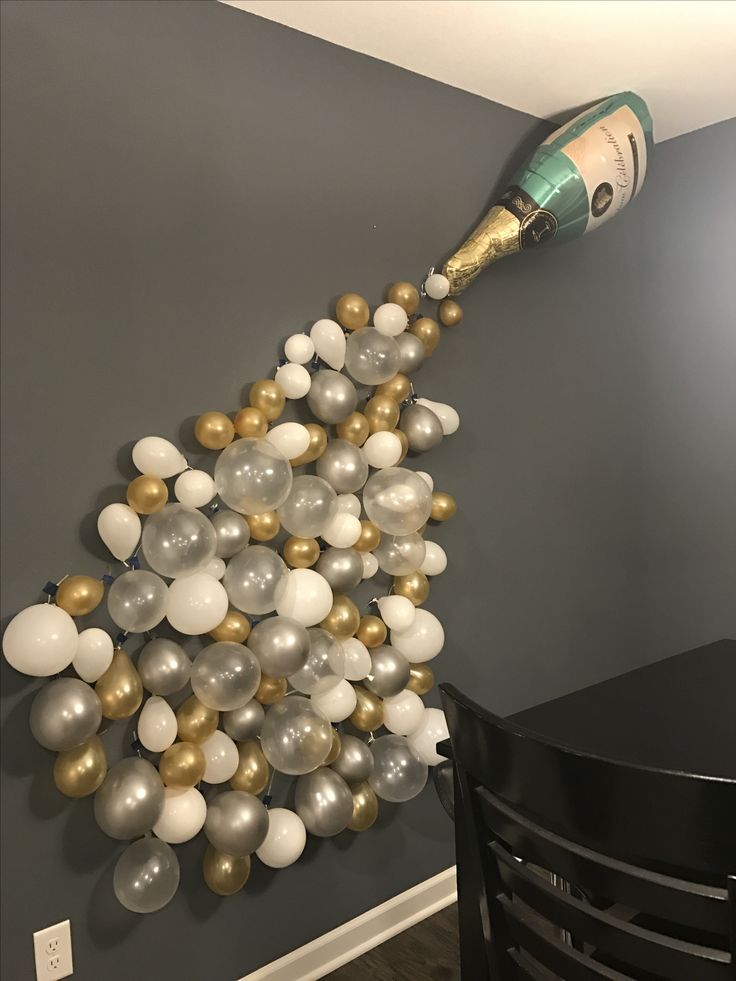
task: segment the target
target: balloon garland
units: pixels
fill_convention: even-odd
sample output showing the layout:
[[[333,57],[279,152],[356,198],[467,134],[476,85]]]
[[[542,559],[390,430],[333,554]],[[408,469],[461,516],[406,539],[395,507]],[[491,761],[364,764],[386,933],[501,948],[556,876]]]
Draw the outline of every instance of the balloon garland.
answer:
[[[202,866],[206,885],[221,897],[240,891],[249,877],[252,855],[271,868],[284,868],[300,858],[308,833],[321,837],[368,830],[378,818],[379,800],[402,803],[421,793],[447,730],[442,710],[425,707],[421,698],[435,686],[430,662],[443,648],[444,632],[440,621],[424,607],[432,577],[443,573],[448,560],[441,546],[424,537],[428,521],[446,522],[457,511],[453,496],[434,489],[431,475],[402,466],[407,455],[428,452],[459,427],[459,414],[449,405],[416,397],[411,378],[440,343],[440,326],[459,325],[463,314],[444,275],[430,273],[421,291],[408,282],[394,283],[371,317],[367,300],[352,292],[339,298],[334,319],[319,319],[308,333],[289,336],[274,378],[253,382],[247,404],[233,417],[213,410],[198,417],[194,433],[201,446],[217,453],[211,472],[192,468],[174,444],[156,435],[137,440],[131,456],[140,475],[129,483],[125,502],[111,503],[98,514],[98,532],[120,569],[119,575],[72,575],[43,587],[47,600],[18,612],[6,629],[2,650],[11,667],[29,676],[51,678],[32,700],[31,734],[56,756],[52,776],[59,791],[72,799],[94,796],[94,815],[102,833],[128,844],[115,865],[113,887],[119,902],[134,913],[154,913],[169,902],[179,886],[179,863],[173,847],[204,832],[208,845]],[[103,721],[131,720],[138,712],[132,754],[110,765],[98,732]],[[381,571],[391,577],[391,588],[362,611],[350,594]],[[270,806],[275,771],[296,779],[295,810]],[[192,659],[177,640],[150,634],[165,620],[179,635],[203,637],[204,646]],[[101,605],[104,595],[117,634],[77,623]],[[288,401],[304,399],[316,422],[278,422]],[[438,320],[419,314],[420,299],[440,300]],[[135,661],[124,648],[139,634],[144,641]],[[199,783],[217,785],[219,792],[205,800]],[[356,384],[372,390],[361,409]]]

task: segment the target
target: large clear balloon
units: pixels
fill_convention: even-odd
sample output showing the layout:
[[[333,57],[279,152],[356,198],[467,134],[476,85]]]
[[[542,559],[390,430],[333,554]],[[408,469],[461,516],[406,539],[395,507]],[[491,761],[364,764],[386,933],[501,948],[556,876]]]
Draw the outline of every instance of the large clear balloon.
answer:
[[[269,867],[278,869],[288,867],[298,860],[304,849],[306,842],[306,829],[300,817],[292,811],[284,808],[273,808],[268,811],[269,823],[267,835],[262,844],[257,850],[257,855],[261,862]]]
[[[309,635],[306,628],[296,620],[282,616],[276,616],[264,620],[255,626],[249,637],[249,646],[259,661],[263,674],[272,677],[284,677],[294,673],[304,666],[309,652],[310,644]]]
[[[394,338],[386,335],[371,327],[366,327],[351,333],[347,341],[345,367],[349,374],[359,383],[372,386],[381,384],[389,380],[399,371],[401,359],[399,348]]]
[[[327,767],[321,767],[315,771],[300,777],[296,784],[295,803],[297,813],[303,822],[308,832],[319,837],[331,837],[337,835],[346,828],[352,816],[353,805],[352,794],[346,782],[334,771]]]
[[[231,509],[244,514],[258,514],[278,508],[288,497],[292,483],[292,471],[288,460],[269,440],[247,437],[235,441],[225,448],[220,455],[215,466],[215,484],[220,497]]]
[[[139,515],[127,504],[119,503],[112,503],[104,508],[98,517],[97,525],[99,536],[115,558],[123,561],[129,558],[135,551],[141,536],[141,523]]]
[[[137,735],[143,746],[151,752],[158,753],[163,752],[171,746],[177,737],[177,721],[173,710],[163,697],[153,695],[147,700],[138,718]]]
[[[36,677],[46,677],[60,672],[70,665],[77,651],[78,633],[74,621],[69,614],[52,604],[44,603],[25,608],[10,621],[3,637],[3,652],[9,664],[19,672]]]
[[[271,612],[276,608],[276,597],[278,585],[288,576],[288,568],[276,551],[265,546],[253,545],[240,552],[230,560],[224,579],[224,585],[231,603],[240,610],[246,613],[260,615]]]
[[[119,576],[110,587],[108,594],[108,610],[114,623],[123,630],[132,633],[140,633],[150,630],[161,622],[166,614],[168,591],[166,584],[158,575],[147,571],[128,571]]]
[[[359,584],[363,577],[363,562],[360,554],[355,548],[338,548],[330,547],[321,554],[315,566],[315,571],[323,577],[334,591],[344,593],[354,589]]]
[[[323,369],[313,374],[311,387],[307,395],[307,403],[314,416],[322,422],[329,424],[336,424],[344,421],[355,410],[357,403],[357,393],[353,382],[339,371]]]
[[[113,886],[116,897],[123,907],[134,913],[145,914],[156,912],[168,904],[177,891],[180,879],[180,866],[174,850],[165,842],[154,837],[144,837],[128,846],[117,861],[113,877]]]
[[[393,467],[381,470],[372,475],[367,482],[363,494],[363,503],[368,518],[383,532],[389,535],[405,536],[417,531],[429,520],[432,504],[432,495],[428,485],[417,473],[406,469]]]
[[[329,483],[338,494],[349,494],[361,489],[368,477],[369,469],[368,462],[362,449],[353,443],[343,439],[334,439],[329,442],[325,451],[318,460],[316,466],[317,475]]]
[[[363,740],[348,734],[342,734],[341,739],[341,749],[337,758],[330,766],[349,784],[354,785],[368,780],[372,773],[374,766],[374,760],[370,747]]]
[[[198,572],[174,580],[169,588],[166,615],[173,628],[181,633],[191,635],[208,633],[221,623],[228,611],[228,596],[222,584],[205,572]]]
[[[195,837],[203,827],[207,812],[206,802],[200,791],[193,787],[183,788],[166,787],[164,805],[161,816],[154,826],[153,831],[158,838],[170,844],[180,844]]]
[[[257,659],[251,650],[242,644],[230,642],[217,642],[208,646],[198,653],[192,664],[191,681],[193,692],[205,706],[220,711],[229,711],[240,708],[252,699],[260,684],[261,670]]]
[[[441,421],[431,409],[424,405],[415,402],[403,410],[399,426],[400,430],[406,435],[409,449],[412,453],[421,453],[432,449],[441,442],[443,435]]]
[[[206,836],[215,849],[226,854],[238,857],[252,854],[264,842],[268,829],[268,812],[262,803],[253,795],[244,791],[226,791],[215,797],[209,804],[204,830]]]
[[[293,535],[303,538],[313,538],[321,535],[337,512],[337,496],[334,489],[321,477],[310,475],[301,475],[294,479],[289,496],[279,509],[279,516],[282,526]]]
[[[404,655],[393,647],[386,645],[382,645],[371,650],[371,669],[364,682],[366,687],[375,694],[382,698],[386,698],[396,695],[405,688],[410,676],[410,668],[409,663]]]
[[[383,535],[379,544],[373,551],[382,570],[392,576],[399,576],[411,574],[419,569],[426,555],[426,545],[421,535],[415,532],[407,535]]]
[[[441,709],[433,708],[425,708],[419,723],[408,736],[408,742],[415,754],[428,765],[436,765],[442,762],[445,758],[436,751],[437,743],[449,739],[449,731],[444,713]]]
[[[212,524],[200,511],[181,504],[171,504],[146,519],[142,537],[142,549],[144,557],[153,570],[163,576],[171,578],[190,574],[205,567],[215,555],[216,537]]]
[[[278,771],[292,775],[307,774],[323,764],[332,747],[333,731],[329,722],[323,717],[316,713],[309,700],[300,696],[292,695],[269,708],[261,732],[261,747],[269,763]]]
[[[254,699],[241,707],[224,713],[222,719],[224,731],[234,740],[242,741],[254,739],[260,735],[265,717],[265,711],[261,703]]]
[[[370,778],[370,784],[377,795],[386,801],[398,803],[407,801],[417,796],[425,786],[428,774],[428,767],[412,750],[405,737],[396,735],[381,736],[373,743],[371,748],[374,759],[374,768]]]
[[[164,803],[164,788],[160,775],[149,761],[136,757],[126,757],[112,766],[94,798],[94,812],[97,823],[105,834],[119,840],[128,840],[147,833],[160,818]]]
[[[250,538],[250,528],[244,516],[238,512],[227,509],[223,509],[216,512],[210,520],[216,536],[216,555],[223,559],[228,559],[244,549]]]
[[[306,694],[313,694],[326,691],[345,676],[345,657],[341,642],[323,628],[311,627],[308,632],[310,645],[307,657],[302,667],[296,672],[289,676],[289,681],[293,688]]]
[[[407,629],[400,631],[391,631],[391,645],[403,653],[410,663],[423,663],[430,660],[439,654],[444,644],[444,631],[441,623],[431,612],[418,608],[413,623]]]
[[[320,622],[328,615],[333,603],[333,594],[327,581],[318,573],[310,569],[297,568],[290,571],[280,585],[276,597],[276,610],[279,615],[291,617],[306,626],[311,626]]]
[[[166,696],[176,693],[185,687],[189,681],[191,672],[191,660],[186,651],[176,642],[167,638],[155,638],[143,647],[138,657],[137,668],[144,687],[153,695]]]
[[[90,739],[97,732],[102,718],[102,711],[100,701],[95,691],[83,681],[71,678],[58,678],[43,686],[35,696],[30,710],[30,728],[35,739],[45,748],[58,752],[68,750]]]

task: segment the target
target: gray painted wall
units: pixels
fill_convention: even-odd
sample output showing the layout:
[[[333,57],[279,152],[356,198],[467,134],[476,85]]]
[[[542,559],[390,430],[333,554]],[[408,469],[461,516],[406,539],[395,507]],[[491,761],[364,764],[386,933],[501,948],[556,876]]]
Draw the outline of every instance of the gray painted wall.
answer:
[[[377,303],[386,284],[397,278],[416,280],[462,238],[514,165],[550,128],[530,117],[214,3],[71,2],[4,3],[5,269],[3,279],[3,620],[35,599],[44,580],[71,572],[102,572],[104,552],[94,535],[95,513],[125,490],[131,442],[152,430],[180,442],[195,461],[191,419],[206,408],[237,409],[244,386],[273,367],[282,337],[329,313],[337,293],[356,289]],[[418,378],[420,392],[458,406],[463,428],[423,462],[462,505],[456,521],[431,533],[449,550],[451,567],[433,586],[429,605],[444,620],[449,640],[436,672],[503,714],[735,631],[736,407],[732,233],[722,218],[731,195],[736,126],[731,121],[658,147],[643,193],[623,218],[583,241],[503,262],[466,293],[464,325],[450,332]],[[279,874],[257,867],[244,893],[220,902],[200,882],[201,838],[180,848],[183,887],[171,905],[153,918],[127,914],[112,896],[111,871],[121,847],[96,830],[89,802],[65,802],[50,783],[52,757],[33,743],[26,722],[35,684],[3,664],[3,978],[32,978],[31,931],[70,916],[79,978],[231,981],[452,864],[451,828],[430,789],[402,809],[387,807],[370,835],[310,843],[302,862]],[[113,755],[125,736],[119,725],[105,737]]]

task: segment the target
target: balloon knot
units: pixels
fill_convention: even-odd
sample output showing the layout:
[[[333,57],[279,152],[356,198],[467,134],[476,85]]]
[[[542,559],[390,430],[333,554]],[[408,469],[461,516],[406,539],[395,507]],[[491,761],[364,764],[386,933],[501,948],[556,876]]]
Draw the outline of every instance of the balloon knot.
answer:
[[[57,593],[59,588],[57,584],[48,580],[45,585],[42,589],[42,592],[46,594],[50,597],[54,597]]]
[[[136,570],[140,570],[140,561],[137,555],[133,553],[125,563],[130,569]]]
[[[109,587],[114,581],[114,576],[107,573],[102,576],[102,581],[104,585]]]
[[[272,801],[272,795],[268,794],[265,794],[262,799],[263,804],[267,808],[269,807]]]
[[[115,638],[115,647],[121,647],[128,641],[128,636],[127,632],[120,632]]]

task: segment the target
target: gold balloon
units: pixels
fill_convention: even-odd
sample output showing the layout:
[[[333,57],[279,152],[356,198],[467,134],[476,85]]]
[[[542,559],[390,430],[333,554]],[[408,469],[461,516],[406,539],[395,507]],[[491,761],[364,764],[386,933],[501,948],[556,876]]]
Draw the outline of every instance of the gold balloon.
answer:
[[[107,772],[107,758],[104,746],[97,735],[72,749],[59,753],[53,766],[53,780],[58,790],[68,798],[82,798],[90,795],[96,791],[102,783]]]
[[[159,760],[159,773],[165,786],[178,789],[185,789],[195,786],[202,780],[206,766],[206,759],[203,752],[199,746],[192,742],[176,742],[164,751]]]
[[[342,743],[340,735],[338,731],[333,729],[333,739],[330,751],[323,764],[324,766],[328,766],[335,762],[341,751],[342,747]]]
[[[440,333],[438,323],[431,318],[423,317],[414,322],[410,328],[410,331],[421,340],[425,347],[427,354],[430,355],[435,351],[440,339]]]
[[[387,395],[375,395],[366,404],[364,413],[369,423],[371,433],[382,431],[390,431],[396,428],[399,420],[400,411],[398,403],[391,397]]]
[[[320,425],[313,423],[306,423],[305,426],[309,432],[310,436],[310,442],[308,448],[301,455],[290,460],[291,467],[294,467],[315,461],[323,454],[327,446],[328,438],[326,430]]]
[[[427,599],[430,589],[429,580],[425,574],[417,570],[416,572],[401,576],[395,576],[393,580],[393,592],[397,595],[410,599],[414,606],[420,606]]]
[[[285,395],[281,387],[276,381],[269,379],[263,379],[253,383],[250,388],[249,397],[250,405],[260,410],[268,421],[272,422],[279,418],[285,408]]]
[[[336,433],[339,438],[346,440],[358,446],[362,446],[365,442],[370,434],[370,427],[367,419],[361,412],[353,411],[343,422],[336,424]]]
[[[377,796],[368,782],[364,782],[352,787],[353,805],[352,815],[347,827],[354,832],[361,832],[369,829],[376,821],[378,814],[378,801]]]
[[[440,522],[448,520],[454,516],[457,510],[457,504],[455,498],[447,492],[433,492],[432,499],[431,518],[436,521]]]
[[[235,417],[234,424],[235,432],[241,437],[247,437],[264,438],[268,431],[268,420],[264,414],[260,409],[253,406],[248,406],[239,410]]]
[[[336,316],[339,323],[345,328],[352,331],[363,328],[368,324],[370,313],[367,301],[360,295],[353,293],[346,293],[339,298],[336,305]]]
[[[233,895],[243,888],[249,877],[251,868],[251,856],[242,856],[238,857],[219,852],[211,845],[207,849],[203,861],[203,875],[205,882],[212,892],[220,896],[229,896]]]
[[[251,626],[250,622],[246,615],[239,611],[234,609],[230,609],[222,621],[209,634],[215,641],[220,642],[244,643],[250,634]]]
[[[381,533],[377,526],[372,522],[368,520],[361,520],[362,529],[359,539],[352,547],[357,550],[363,552],[371,551],[377,547],[381,539]]]
[[[284,543],[283,550],[283,557],[287,564],[293,568],[308,568],[314,565],[320,557],[320,547],[316,539],[310,538],[303,538],[292,536]]]
[[[126,495],[129,506],[138,513],[146,515],[155,513],[163,509],[168,500],[168,488],[161,478],[149,475],[141,475],[133,480],[128,486]]]
[[[201,415],[196,421],[194,430],[196,439],[204,448],[220,450],[230,444],[234,440],[235,429],[232,421],[223,412],[209,411]]]
[[[101,702],[103,716],[113,721],[131,717],[140,707],[143,697],[143,687],[141,679],[130,657],[122,650],[118,648],[114,652],[110,666],[95,683],[95,690]]]
[[[374,396],[387,396],[393,399],[396,403],[400,403],[406,400],[409,396],[411,392],[411,383],[408,377],[402,373],[398,373],[387,381],[376,387]]]
[[[379,617],[372,615],[368,615],[362,617],[358,628],[355,635],[366,647],[371,648],[377,647],[381,645],[385,642],[387,634],[387,629],[385,623]]]
[[[360,613],[356,605],[349,597],[339,594],[335,594],[330,612],[320,624],[320,627],[338,638],[345,639],[354,636],[360,625],[361,621]]]
[[[414,692],[420,696],[428,693],[435,686],[435,678],[433,670],[425,663],[410,664],[410,679],[406,686],[407,689]]]
[[[260,542],[264,542],[269,541],[276,537],[280,529],[280,521],[276,511],[269,511],[254,515],[246,515],[246,520],[249,526],[251,538]]]
[[[354,686],[357,699],[357,706],[349,718],[353,726],[363,732],[371,732],[377,730],[383,723],[383,703],[380,698],[358,684]]]
[[[450,299],[444,299],[441,303],[439,309],[439,316],[441,321],[444,326],[454,326],[460,323],[463,317],[463,311],[459,304],[455,301]]]
[[[388,302],[395,303],[402,307],[409,316],[413,315],[417,311],[420,301],[420,294],[416,287],[411,283],[404,281],[400,281],[395,283],[389,288],[387,296]]]
[[[234,790],[245,791],[255,795],[261,794],[267,787],[270,776],[270,767],[257,739],[238,743],[239,762],[235,773],[230,780],[230,785]]]
[[[104,595],[104,585],[102,581],[86,575],[73,575],[63,580],[59,586],[55,599],[56,605],[72,616],[82,616],[88,614],[97,608]]]
[[[176,712],[179,739],[184,742],[201,743],[210,737],[217,729],[219,722],[219,712],[204,705],[196,696],[192,695],[180,706]]]
[[[400,441],[402,449],[400,458],[395,466],[399,466],[406,457],[409,449],[408,437],[402,430],[396,429],[392,431]]]
[[[254,696],[254,698],[262,704],[269,705],[279,702],[285,697],[287,689],[287,682],[285,678],[274,678],[262,674],[259,686]]]

